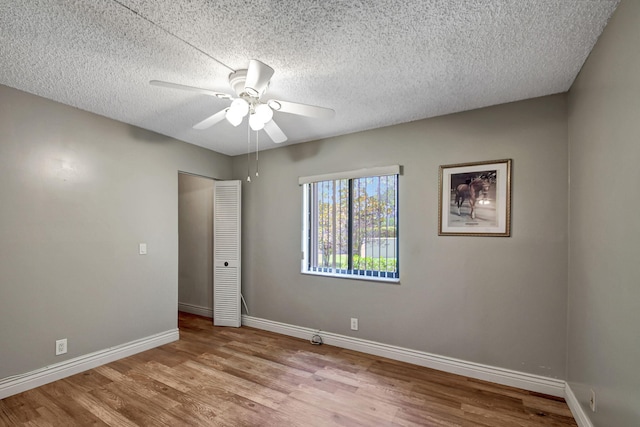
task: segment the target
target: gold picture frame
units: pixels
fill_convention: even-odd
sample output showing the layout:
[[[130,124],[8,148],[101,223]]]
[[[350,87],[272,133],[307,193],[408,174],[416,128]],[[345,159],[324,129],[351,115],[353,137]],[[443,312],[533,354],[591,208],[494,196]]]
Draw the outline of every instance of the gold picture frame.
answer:
[[[466,236],[507,237],[511,236],[511,179],[512,159],[506,159],[445,165],[441,165],[439,169],[439,211],[438,218],[439,224],[438,235],[443,236]]]

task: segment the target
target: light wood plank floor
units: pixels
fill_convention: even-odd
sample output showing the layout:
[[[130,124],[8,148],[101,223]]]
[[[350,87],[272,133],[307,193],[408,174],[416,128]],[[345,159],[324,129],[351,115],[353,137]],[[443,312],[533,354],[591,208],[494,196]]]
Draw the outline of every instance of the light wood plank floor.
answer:
[[[576,426],[567,405],[561,399],[485,382],[325,345],[314,346],[305,341],[245,327],[239,329],[213,327],[209,319],[180,312],[179,319],[181,340],[8,398],[0,401],[0,426],[67,426],[80,425],[143,426],[330,426]]]

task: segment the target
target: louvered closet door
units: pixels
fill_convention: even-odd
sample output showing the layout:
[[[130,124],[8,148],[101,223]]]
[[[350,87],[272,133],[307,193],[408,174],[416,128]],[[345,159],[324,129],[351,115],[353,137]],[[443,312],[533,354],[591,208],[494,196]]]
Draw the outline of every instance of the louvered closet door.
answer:
[[[240,252],[241,222],[241,181],[216,181],[214,187],[214,297],[213,316],[215,326],[241,327],[241,310],[240,306],[241,288]]]

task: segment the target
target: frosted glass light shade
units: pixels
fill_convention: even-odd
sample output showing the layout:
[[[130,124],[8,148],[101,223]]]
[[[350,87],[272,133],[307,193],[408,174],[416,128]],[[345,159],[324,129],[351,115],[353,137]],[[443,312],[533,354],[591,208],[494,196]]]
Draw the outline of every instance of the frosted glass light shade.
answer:
[[[235,115],[237,115],[242,118],[246,116],[249,112],[249,104],[244,99],[240,98],[235,98],[232,102],[230,106],[230,111]]]
[[[243,116],[234,111],[230,108],[226,111],[225,117],[229,123],[236,127],[242,122],[243,118]]]
[[[271,108],[267,105],[265,104],[260,104],[255,107],[255,115],[263,122],[261,123],[266,123],[270,121],[271,120],[273,116],[273,112]]]
[[[255,114],[251,114],[249,118],[249,124],[252,130],[257,131],[258,131],[264,128],[265,123]]]

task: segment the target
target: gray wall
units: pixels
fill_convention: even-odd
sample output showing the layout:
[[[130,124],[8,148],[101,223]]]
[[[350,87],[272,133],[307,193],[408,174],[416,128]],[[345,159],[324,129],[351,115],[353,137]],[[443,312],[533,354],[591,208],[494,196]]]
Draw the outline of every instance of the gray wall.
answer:
[[[64,360],[177,328],[178,272],[178,170],[229,179],[232,163],[228,157],[12,89],[0,86],[0,316],[0,378],[26,372]],[[65,356],[54,357],[54,341],[67,337],[69,351]],[[139,242],[148,243],[148,256],[137,255]]]
[[[566,95],[557,95],[421,121],[261,152],[260,178],[246,182],[246,156],[234,157],[234,177],[243,181],[243,292],[252,316],[308,327],[486,364],[552,377],[565,378],[566,344],[567,228],[567,132]],[[304,275],[300,274],[302,192],[297,177],[399,163],[405,167],[400,180],[400,233],[401,281],[399,285]],[[511,238],[437,237],[438,165],[504,158],[513,158],[513,225]],[[359,317],[359,332],[349,330],[349,317]]]
[[[571,387],[596,426],[640,426],[640,272],[639,252],[640,222],[637,217],[640,210],[640,2],[625,0],[621,4],[582,70],[569,95],[570,195],[570,232],[568,378]],[[591,413],[588,405],[590,388],[596,391],[597,413]]]
[[[214,180],[187,174],[179,174],[179,275],[178,302],[212,310],[213,306],[213,192]]]

